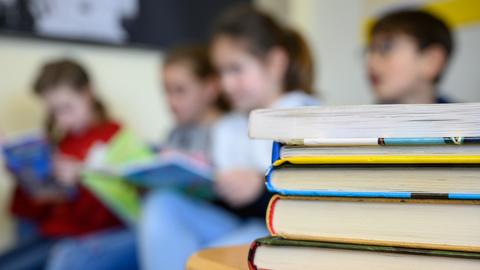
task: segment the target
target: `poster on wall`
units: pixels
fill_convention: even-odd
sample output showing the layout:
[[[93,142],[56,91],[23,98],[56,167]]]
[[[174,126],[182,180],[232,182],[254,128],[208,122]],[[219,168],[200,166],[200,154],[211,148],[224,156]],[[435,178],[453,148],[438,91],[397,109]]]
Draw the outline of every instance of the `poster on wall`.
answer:
[[[190,0],[52,0],[0,0],[0,33],[4,34],[30,36],[42,38],[115,45],[134,45],[167,48],[176,44],[206,41],[212,24],[215,18],[228,7],[245,2],[249,0],[204,0],[200,1]]]

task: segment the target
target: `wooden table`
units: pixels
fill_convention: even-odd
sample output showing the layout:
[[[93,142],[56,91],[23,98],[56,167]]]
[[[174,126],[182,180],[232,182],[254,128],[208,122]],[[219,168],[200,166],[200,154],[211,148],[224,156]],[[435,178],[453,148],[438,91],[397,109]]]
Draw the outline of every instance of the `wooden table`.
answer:
[[[242,246],[237,246],[218,248],[207,249],[200,251],[196,253],[190,257],[187,263],[187,269],[190,270],[247,270],[248,268],[247,260],[249,245]]]

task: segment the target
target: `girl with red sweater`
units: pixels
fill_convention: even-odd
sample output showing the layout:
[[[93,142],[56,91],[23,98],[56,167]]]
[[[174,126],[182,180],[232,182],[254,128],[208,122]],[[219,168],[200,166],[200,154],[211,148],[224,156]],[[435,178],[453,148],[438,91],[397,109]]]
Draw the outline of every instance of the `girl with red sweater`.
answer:
[[[61,256],[60,243],[69,239],[101,232],[110,232],[122,227],[122,223],[106,206],[81,184],[81,169],[90,149],[97,143],[107,143],[121,128],[119,124],[111,119],[102,103],[95,95],[88,73],[80,64],[68,59],[63,59],[46,64],[41,70],[34,85],[34,92],[40,99],[44,105],[48,114],[45,131],[54,148],[53,173],[55,181],[66,189],[73,191],[71,195],[51,194],[33,197],[18,186],[15,190],[11,207],[12,214],[19,219],[19,224],[32,224],[36,233],[27,235],[26,231],[20,230],[19,241],[18,245],[8,252],[0,257],[0,269],[44,269],[50,261],[59,260],[55,256]]]

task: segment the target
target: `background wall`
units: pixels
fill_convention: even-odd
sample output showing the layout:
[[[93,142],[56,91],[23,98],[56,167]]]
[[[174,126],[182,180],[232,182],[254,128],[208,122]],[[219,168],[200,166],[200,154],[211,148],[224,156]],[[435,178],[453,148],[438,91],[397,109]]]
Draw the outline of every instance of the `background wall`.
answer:
[[[479,1],[471,0],[448,0],[431,1],[409,0],[256,0],[261,7],[271,11],[280,19],[294,26],[304,34],[312,47],[318,67],[316,84],[320,97],[325,104],[354,104],[369,103],[373,101],[363,70],[363,25],[373,17],[393,7],[415,4],[431,5],[444,12],[443,4],[457,4],[456,8],[446,8],[449,18],[453,18],[456,27],[457,51],[453,59],[448,73],[440,88],[448,95],[458,101],[480,101],[480,77],[478,71],[480,60],[480,27],[478,23]],[[9,134],[40,128],[43,114],[36,101],[30,94],[30,85],[37,70],[44,61],[59,56],[72,56],[84,62],[94,75],[98,91],[112,109],[114,114],[148,141],[160,141],[171,126],[171,122],[161,89],[161,82],[158,77],[161,54],[154,51],[68,44],[62,43],[0,37],[0,129]],[[0,168],[0,250],[10,243],[12,238],[12,223],[6,215],[5,207],[12,185],[5,173]],[[467,18],[459,19],[458,14],[464,14],[465,10],[457,5],[467,7]]]

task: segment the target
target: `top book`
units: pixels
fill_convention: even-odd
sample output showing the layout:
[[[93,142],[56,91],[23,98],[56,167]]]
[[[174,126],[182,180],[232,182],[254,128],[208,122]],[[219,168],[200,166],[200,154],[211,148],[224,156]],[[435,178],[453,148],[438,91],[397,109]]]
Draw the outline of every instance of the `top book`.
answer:
[[[257,139],[268,139],[287,144],[300,145],[321,145],[328,146],[351,145],[381,145],[424,144],[451,144],[480,143],[480,103],[457,103],[453,104],[420,104],[398,105],[371,105],[306,107],[286,109],[262,109],[251,112],[249,120],[249,137]]]

